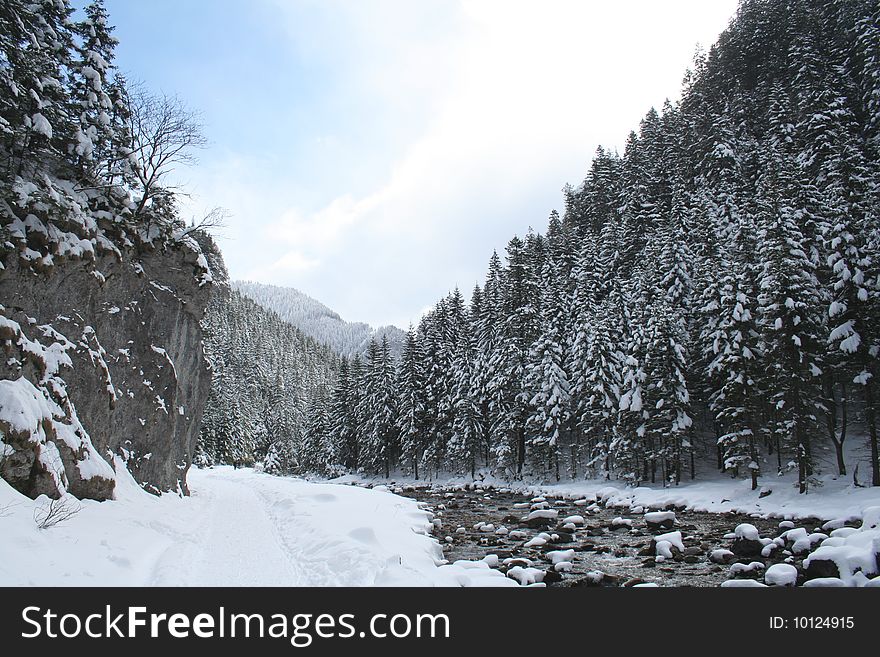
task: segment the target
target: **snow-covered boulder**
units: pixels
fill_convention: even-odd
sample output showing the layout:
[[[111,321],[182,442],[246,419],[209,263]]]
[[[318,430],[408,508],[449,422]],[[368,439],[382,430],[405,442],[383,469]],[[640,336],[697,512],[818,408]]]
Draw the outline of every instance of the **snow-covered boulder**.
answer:
[[[764,581],[769,586],[795,586],[798,576],[797,568],[790,564],[784,563],[779,563],[771,566],[767,569],[764,575]]]
[[[684,551],[683,537],[680,531],[675,531],[655,536],[651,541],[650,550],[657,556],[658,560],[663,559],[671,559]]]
[[[674,526],[676,519],[676,514],[671,511],[659,511],[646,513],[644,516],[648,529],[654,531],[662,529],[670,529]]]
[[[829,588],[835,588],[846,587],[846,583],[841,579],[834,577],[829,577],[827,578],[817,578],[805,581],[803,585],[804,587]]]
[[[560,562],[571,562],[574,558],[575,554],[575,550],[571,549],[561,550],[549,551],[546,556],[550,559],[552,564],[556,564]]]
[[[525,517],[523,521],[528,527],[532,528],[547,527],[558,518],[558,511],[554,509],[539,509],[532,511]]]
[[[755,580],[749,579],[735,579],[723,582],[720,586],[726,588],[764,588],[766,585]]]
[[[747,564],[745,563],[736,563],[732,564],[729,571],[731,576],[748,575],[754,574],[762,571],[765,569],[765,565],[761,562],[754,561]]]
[[[734,559],[735,555],[732,551],[725,549],[714,549],[709,555],[709,559],[712,563],[719,564],[728,564]]]
[[[524,586],[543,582],[546,574],[545,571],[535,568],[529,567],[515,566],[507,570],[506,576],[515,580]]]
[[[830,537],[822,541],[822,545],[810,554],[803,562],[806,580],[811,580],[819,578],[839,578],[849,586],[863,586],[872,578],[880,574],[880,507],[870,507],[864,511],[862,524],[858,531]]]
[[[755,557],[760,556],[764,546],[760,540],[760,536],[757,528],[753,525],[748,523],[744,523],[737,526],[734,531],[734,539],[731,549],[738,557]]]

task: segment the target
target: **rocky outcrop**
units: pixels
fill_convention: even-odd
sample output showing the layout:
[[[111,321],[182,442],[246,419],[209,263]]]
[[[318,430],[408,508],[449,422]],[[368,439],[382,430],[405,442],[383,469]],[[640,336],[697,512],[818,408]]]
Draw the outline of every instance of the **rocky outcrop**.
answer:
[[[0,344],[5,352],[0,366],[0,475],[18,490],[33,497],[43,493],[56,497],[67,491],[79,497],[106,499],[113,496],[115,466],[125,462],[135,479],[148,490],[187,492],[186,481],[210,384],[210,372],[202,350],[201,321],[211,290],[209,266],[195,241],[185,236],[139,239],[137,235],[118,233],[111,240],[98,226],[83,238],[83,229],[63,240],[46,240],[58,234],[58,225],[31,215],[3,226],[8,238],[0,252]],[[71,254],[70,243],[80,247]]]

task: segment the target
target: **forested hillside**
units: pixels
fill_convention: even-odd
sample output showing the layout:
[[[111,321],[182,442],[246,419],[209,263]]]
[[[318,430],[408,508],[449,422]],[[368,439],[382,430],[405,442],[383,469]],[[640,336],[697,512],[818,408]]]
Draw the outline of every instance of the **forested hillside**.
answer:
[[[380,340],[387,335],[394,356],[400,356],[405,333],[394,326],[384,326],[374,329],[364,322],[346,322],[335,312],[323,304],[296,289],[248,281],[232,281],[232,288],[269,310],[277,313],[280,318],[296,326],[305,334],[321,344],[326,344],[336,353],[350,358],[356,355],[365,356],[372,338]]]
[[[880,11],[873,0],[831,1],[744,0],[729,28],[687,74],[681,101],[647,113],[622,154],[599,149],[582,184],[566,188],[564,213],[552,212],[546,232],[511,238],[502,257],[493,253],[485,281],[474,289],[468,303],[458,290],[441,300],[408,337],[396,372],[376,344],[366,364],[344,360],[330,401],[316,405],[310,439],[326,447],[312,452],[311,468],[340,464],[382,474],[398,468],[418,475],[473,471],[486,466],[505,476],[581,477],[598,475],[637,482],[677,482],[693,475],[695,459],[708,459],[720,469],[753,480],[797,468],[802,493],[808,488],[819,448],[836,447],[840,473],[846,472],[843,441],[864,440],[870,456],[859,477],[880,486],[876,409],[880,325]]]
[[[319,344],[296,327],[229,286],[219,250],[209,236],[199,236],[217,279],[213,296],[204,320],[205,352],[212,366],[212,383],[201,427],[196,462],[205,465],[221,463],[248,467],[261,460],[268,472],[279,473],[300,472],[305,431],[311,420],[306,410],[328,395],[336,377],[337,357],[328,346]]]

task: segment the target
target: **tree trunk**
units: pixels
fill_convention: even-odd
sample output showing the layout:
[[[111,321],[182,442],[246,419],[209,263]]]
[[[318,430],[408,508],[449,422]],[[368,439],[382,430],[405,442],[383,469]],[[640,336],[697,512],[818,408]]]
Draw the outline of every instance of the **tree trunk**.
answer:
[[[840,476],[844,476],[847,474],[845,462],[843,449],[843,445],[838,441],[834,441],[834,445],[836,454],[838,471]]]
[[[807,491],[808,461],[806,450],[803,444],[799,444],[797,450],[798,473],[799,493],[804,495]]]
[[[517,474],[521,476],[525,460],[525,429],[521,425],[517,430]]]
[[[843,447],[846,438],[847,426],[847,417],[846,390],[845,383],[841,380],[841,429],[840,436],[837,435],[837,401],[834,394],[833,387],[833,382],[826,387],[826,402],[829,406],[829,410],[826,422],[830,440],[834,446],[835,450],[838,470],[841,477],[847,474],[844,456]]]
[[[876,420],[873,397],[873,380],[869,378],[865,385],[865,404],[866,402],[865,415],[869,433],[871,454],[872,476],[872,486],[880,486],[880,454],[878,454],[878,441]]]

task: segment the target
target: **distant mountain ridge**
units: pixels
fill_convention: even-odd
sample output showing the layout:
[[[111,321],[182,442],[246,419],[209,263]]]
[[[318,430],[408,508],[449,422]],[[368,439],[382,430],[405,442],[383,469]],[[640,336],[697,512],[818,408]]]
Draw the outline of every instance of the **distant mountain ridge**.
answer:
[[[399,328],[391,325],[374,328],[364,322],[347,322],[337,313],[320,302],[295,288],[278,286],[250,281],[231,281],[231,287],[260,305],[276,313],[284,320],[296,326],[304,333],[319,342],[328,345],[334,352],[347,357],[365,354],[372,337],[380,341],[383,336],[387,336],[394,357],[400,357],[406,333]]]

